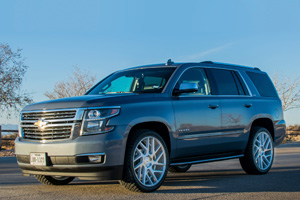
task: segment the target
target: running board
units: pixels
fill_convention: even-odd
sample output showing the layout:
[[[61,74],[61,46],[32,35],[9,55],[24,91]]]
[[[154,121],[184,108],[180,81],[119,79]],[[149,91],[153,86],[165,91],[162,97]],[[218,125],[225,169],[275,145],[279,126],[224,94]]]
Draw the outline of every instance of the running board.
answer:
[[[217,158],[216,158],[201,160],[186,162],[182,162],[172,163],[170,164],[171,166],[175,165],[179,165],[194,164],[209,162],[218,161],[232,159],[242,157],[245,155],[243,154],[240,155],[232,156]]]

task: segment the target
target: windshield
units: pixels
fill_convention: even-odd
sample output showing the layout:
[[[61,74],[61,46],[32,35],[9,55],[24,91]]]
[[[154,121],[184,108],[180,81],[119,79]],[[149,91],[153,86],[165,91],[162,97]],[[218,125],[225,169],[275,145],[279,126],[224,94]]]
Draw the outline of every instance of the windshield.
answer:
[[[169,68],[163,67],[165,68],[152,68],[136,69],[118,72],[113,74],[101,82],[92,89],[88,94],[89,95],[107,94],[128,93],[160,93],[169,79],[171,75],[175,69],[174,67],[167,67]]]

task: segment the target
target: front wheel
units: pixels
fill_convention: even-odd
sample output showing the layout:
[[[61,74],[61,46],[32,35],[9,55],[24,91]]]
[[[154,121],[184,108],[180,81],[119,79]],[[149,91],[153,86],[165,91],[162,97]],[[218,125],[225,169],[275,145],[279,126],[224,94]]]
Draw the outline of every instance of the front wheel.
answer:
[[[47,185],[65,185],[69,183],[74,180],[75,177],[58,176],[51,176],[39,175],[35,175],[35,178],[40,182]]]
[[[164,181],[167,174],[169,163],[169,155],[167,147],[164,141],[159,134],[151,130],[146,129],[136,130],[128,140],[127,148],[125,158],[123,177],[119,184],[123,185],[126,188],[131,191],[138,192],[151,192],[157,190],[161,185]]]
[[[274,155],[274,146],[273,139],[271,135],[268,130],[262,127],[253,127],[251,131],[249,141],[245,152],[245,156],[240,158],[240,162],[242,167],[246,173],[259,175],[260,174],[265,174],[270,170],[273,163]]]

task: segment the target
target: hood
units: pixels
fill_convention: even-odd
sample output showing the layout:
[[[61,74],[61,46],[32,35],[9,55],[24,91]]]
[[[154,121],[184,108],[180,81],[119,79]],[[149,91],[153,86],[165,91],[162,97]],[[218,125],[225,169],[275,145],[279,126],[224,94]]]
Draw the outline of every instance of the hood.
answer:
[[[124,94],[102,95],[88,95],[73,97],[58,99],[40,102],[29,105],[23,108],[23,111],[38,110],[46,110],[55,109],[70,108],[95,107],[108,106],[112,106],[115,104],[113,103],[118,103],[126,101],[131,101],[129,100],[134,98],[134,100],[137,96],[141,96],[139,94],[132,93],[128,94]]]

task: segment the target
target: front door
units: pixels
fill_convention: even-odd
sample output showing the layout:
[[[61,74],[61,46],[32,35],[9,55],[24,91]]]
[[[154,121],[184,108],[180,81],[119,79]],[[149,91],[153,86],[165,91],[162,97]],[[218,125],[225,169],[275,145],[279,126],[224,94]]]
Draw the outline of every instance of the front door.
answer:
[[[218,146],[216,146],[214,138],[220,136],[221,126],[221,114],[220,101],[219,97],[211,95],[211,88],[204,69],[199,67],[194,67],[186,70],[182,75],[174,88],[178,89],[181,83],[197,83],[198,87],[198,91],[194,93],[185,93],[178,96],[174,96],[172,101],[175,115],[176,125],[177,151],[176,157],[194,156],[218,152]]]

